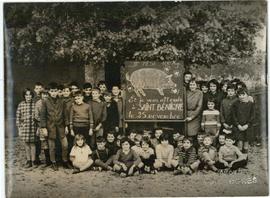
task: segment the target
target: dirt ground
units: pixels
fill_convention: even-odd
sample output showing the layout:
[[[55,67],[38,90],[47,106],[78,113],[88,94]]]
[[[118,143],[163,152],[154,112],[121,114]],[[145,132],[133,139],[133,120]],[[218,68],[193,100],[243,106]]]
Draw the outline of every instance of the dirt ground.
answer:
[[[25,161],[24,151],[22,145],[15,139],[6,139],[6,193],[7,197],[29,198],[62,197],[68,198],[73,197],[81,198],[86,197],[155,197],[207,196],[259,196],[268,195],[268,177],[267,150],[265,145],[259,148],[255,147],[250,149],[248,169],[242,169],[237,173],[226,174],[224,173],[216,173],[210,172],[206,174],[202,172],[195,173],[191,176],[182,176],[184,175],[175,176],[170,172],[160,172],[156,175],[142,175],[124,178],[121,178],[113,172],[102,172],[90,171],[73,175],[71,170],[65,170],[61,168],[56,172],[49,168],[42,170],[39,168],[32,170],[26,170],[21,166]]]

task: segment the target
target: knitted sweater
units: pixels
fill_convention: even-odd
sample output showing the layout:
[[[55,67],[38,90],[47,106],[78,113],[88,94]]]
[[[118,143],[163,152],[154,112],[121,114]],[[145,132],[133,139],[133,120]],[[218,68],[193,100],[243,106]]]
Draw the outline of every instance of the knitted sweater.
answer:
[[[79,105],[75,103],[74,103],[71,108],[70,113],[70,126],[81,127],[85,127],[90,126],[90,128],[93,128],[93,117],[92,110],[89,104],[83,103]]]

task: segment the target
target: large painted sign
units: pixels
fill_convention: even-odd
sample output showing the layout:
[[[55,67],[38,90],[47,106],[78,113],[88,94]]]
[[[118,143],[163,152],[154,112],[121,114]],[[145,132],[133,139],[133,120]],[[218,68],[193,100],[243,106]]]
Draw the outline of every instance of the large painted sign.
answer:
[[[180,63],[170,62],[125,62],[126,72],[127,88],[125,104],[125,120],[156,121],[163,120],[180,120],[184,119],[184,99],[183,76],[184,67]]]

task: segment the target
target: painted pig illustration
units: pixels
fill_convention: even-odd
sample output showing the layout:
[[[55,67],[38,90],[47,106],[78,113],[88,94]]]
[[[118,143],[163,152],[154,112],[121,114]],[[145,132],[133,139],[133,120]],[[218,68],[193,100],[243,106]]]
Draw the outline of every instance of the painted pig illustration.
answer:
[[[143,68],[135,71],[130,74],[132,75],[126,74],[126,79],[130,82],[134,89],[134,91],[138,97],[141,97],[141,95],[146,96],[144,90],[149,89],[156,89],[162,97],[164,94],[164,89],[171,89],[177,86],[176,85],[171,79],[172,75],[167,74],[161,70],[152,68]]]

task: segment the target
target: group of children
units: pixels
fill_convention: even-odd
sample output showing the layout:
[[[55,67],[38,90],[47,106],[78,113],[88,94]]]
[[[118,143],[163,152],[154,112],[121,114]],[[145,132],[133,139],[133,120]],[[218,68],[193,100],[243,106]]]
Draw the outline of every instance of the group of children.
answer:
[[[39,158],[43,150],[45,155],[45,162],[42,167],[51,166],[53,170],[58,171],[56,155],[57,140],[61,146],[61,155],[63,168],[72,168],[74,174],[87,170],[104,170],[115,171],[123,177],[144,173],[156,173],[163,170],[171,170],[175,175],[182,174],[191,174],[199,170],[211,170],[215,172],[225,169],[229,171],[245,167],[247,163],[248,139],[247,141],[248,130],[252,125],[254,110],[253,102],[242,82],[240,87],[233,82],[223,82],[222,91],[217,92],[217,81],[213,80],[206,83],[202,82],[200,88],[204,94],[201,125],[201,131],[197,134],[196,138],[185,136],[179,131],[169,133],[160,128],[156,128],[152,131],[148,130],[139,131],[135,129],[127,130],[124,135],[123,130],[123,105],[124,91],[118,86],[112,86],[112,90],[108,91],[104,81],[100,82],[94,89],[90,83],[85,83],[80,91],[78,84],[74,82],[63,86],[56,83],[50,83],[46,88],[40,83],[36,83],[33,91],[27,88],[23,92],[23,100],[18,106],[16,116],[16,123],[20,137],[24,142],[27,160],[25,168],[35,168],[41,164]],[[215,85],[216,93],[213,92],[213,81]]]

